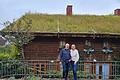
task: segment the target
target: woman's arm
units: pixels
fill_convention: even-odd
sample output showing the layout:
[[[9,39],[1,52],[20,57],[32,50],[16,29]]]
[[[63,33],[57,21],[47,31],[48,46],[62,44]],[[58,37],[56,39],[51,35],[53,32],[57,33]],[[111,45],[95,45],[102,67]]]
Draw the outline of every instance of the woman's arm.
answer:
[[[76,51],[76,56],[75,65],[79,60],[79,53],[77,49]]]

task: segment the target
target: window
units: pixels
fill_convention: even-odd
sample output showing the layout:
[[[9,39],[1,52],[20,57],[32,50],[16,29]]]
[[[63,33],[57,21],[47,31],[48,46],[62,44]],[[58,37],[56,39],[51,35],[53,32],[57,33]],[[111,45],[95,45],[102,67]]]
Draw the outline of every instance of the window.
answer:
[[[65,44],[65,41],[60,41],[60,43],[59,48],[63,48]]]
[[[103,44],[103,48],[106,48],[104,47],[108,48],[109,44],[108,41],[104,41]]]
[[[85,43],[85,47],[83,51],[88,54],[94,53],[94,48],[92,46],[91,42],[88,40],[86,40]]]
[[[91,42],[88,40],[85,41],[85,46],[87,46],[91,47]]]
[[[109,46],[109,42],[108,41],[104,41],[103,44],[103,50],[102,48],[103,53],[104,53],[108,54],[113,52],[113,49]]]

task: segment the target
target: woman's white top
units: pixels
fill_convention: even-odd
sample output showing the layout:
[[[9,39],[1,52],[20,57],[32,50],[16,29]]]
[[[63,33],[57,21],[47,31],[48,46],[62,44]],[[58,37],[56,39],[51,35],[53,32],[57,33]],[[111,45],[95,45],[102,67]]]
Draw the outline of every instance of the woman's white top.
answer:
[[[74,63],[78,62],[79,58],[79,54],[77,49],[73,50],[71,48],[70,52],[71,56],[71,60],[74,61],[76,62]]]

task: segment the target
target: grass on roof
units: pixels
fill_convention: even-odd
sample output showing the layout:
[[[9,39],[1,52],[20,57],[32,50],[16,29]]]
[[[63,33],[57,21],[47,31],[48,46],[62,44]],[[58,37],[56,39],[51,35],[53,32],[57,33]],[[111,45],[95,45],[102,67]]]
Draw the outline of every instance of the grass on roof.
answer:
[[[32,27],[31,31],[34,32],[58,32],[58,30],[61,32],[77,32],[81,33],[83,32],[90,33],[88,32],[104,33],[120,33],[120,16],[116,16],[112,15],[111,17],[111,15],[105,16],[87,15],[74,15],[70,16],[62,15],[56,15],[40,14],[34,14],[30,13],[28,15],[28,13],[26,14],[19,19],[26,18],[30,18],[28,19],[32,20]]]

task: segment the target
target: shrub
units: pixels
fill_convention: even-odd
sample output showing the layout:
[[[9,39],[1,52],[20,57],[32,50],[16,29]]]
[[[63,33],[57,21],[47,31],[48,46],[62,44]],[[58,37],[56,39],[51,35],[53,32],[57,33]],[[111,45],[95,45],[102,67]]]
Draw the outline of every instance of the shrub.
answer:
[[[46,77],[51,78],[60,78],[61,76],[61,72],[59,71],[53,70],[49,70],[51,71],[47,71],[47,75],[49,76]]]
[[[92,74],[82,71],[77,71],[77,77],[80,78],[88,78],[93,79],[95,76]],[[69,77],[72,78],[73,78],[73,71],[70,71],[69,73]]]
[[[0,59],[18,59],[19,57],[19,53],[16,46],[13,44],[7,44],[9,45],[1,46],[0,47]]]

